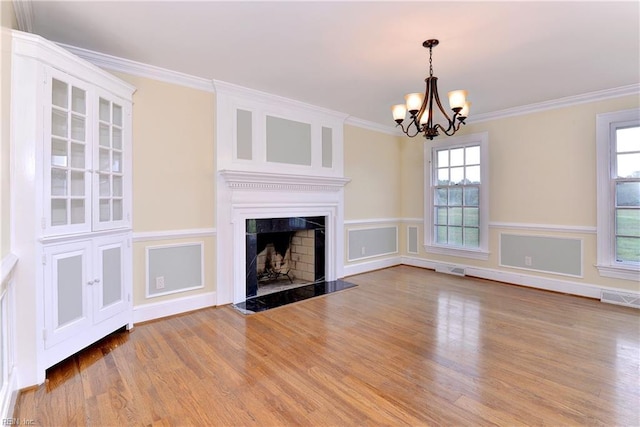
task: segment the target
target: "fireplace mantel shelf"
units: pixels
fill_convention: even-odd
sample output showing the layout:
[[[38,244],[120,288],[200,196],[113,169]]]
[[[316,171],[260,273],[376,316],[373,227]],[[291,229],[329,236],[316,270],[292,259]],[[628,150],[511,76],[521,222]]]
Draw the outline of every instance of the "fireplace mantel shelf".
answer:
[[[342,189],[345,185],[351,181],[350,178],[304,175],[270,173],[266,172],[256,172],[233,170],[222,170],[218,173],[225,181],[230,188],[236,190],[261,190],[284,191],[321,191],[325,192],[329,191],[336,192]]]

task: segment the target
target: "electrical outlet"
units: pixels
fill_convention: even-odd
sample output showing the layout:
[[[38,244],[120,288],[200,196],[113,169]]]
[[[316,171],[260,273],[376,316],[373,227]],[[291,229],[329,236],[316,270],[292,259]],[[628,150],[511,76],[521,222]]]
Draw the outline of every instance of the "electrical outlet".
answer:
[[[532,257],[530,256],[525,256],[524,261],[525,265],[528,266],[532,266]]]
[[[165,287],[165,285],[164,276],[159,276],[157,277],[156,278],[156,289],[164,289]]]

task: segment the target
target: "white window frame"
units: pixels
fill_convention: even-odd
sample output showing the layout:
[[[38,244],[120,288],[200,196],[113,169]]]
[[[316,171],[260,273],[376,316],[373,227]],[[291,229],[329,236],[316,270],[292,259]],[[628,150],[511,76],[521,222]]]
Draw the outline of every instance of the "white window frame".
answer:
[[[597,165],[597,267],[601,276],[636,281],[640,278],[640,267],[627,263],[616,262],[614,241],[615,235],[615,193],[613,172],[615,159],[613,155],[613,145],[615,141],[615,133],[617,129],[632,126],[640,126],[640,108],[626,110],[596,115],[596,143]]]
[[[489,256],[489,176],[489,143],[488,132],[484,132],[456,137],[448,137],[431,144],[424,144],[425,174],[424,227],[424,248],[426,252],[482,260],[488,260]],[[480,203],[479,210],[479,248],[471,248],[437,244],[434,238],[433,214],[434,210],[434,188],[432,184],[434,174],[433,167],[435,150],[442,148],[455,148],[464,147],[471,145],[480,145],[480,158],[481,180],[479,196]]]

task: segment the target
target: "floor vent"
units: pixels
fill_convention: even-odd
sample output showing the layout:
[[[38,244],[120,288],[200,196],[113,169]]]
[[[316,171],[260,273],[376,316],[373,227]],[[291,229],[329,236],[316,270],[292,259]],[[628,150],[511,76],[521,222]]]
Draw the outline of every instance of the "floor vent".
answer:
[[[435,270],[437,272],[449,274],[460,276],[465,276],[465,268],[456,266],[443,265],[437,264]]]
[[[613,304],[626,306],[640,309],[640,295],[636,294],[626,293],[614,291],[602,291],[600,302],[604,302]]]

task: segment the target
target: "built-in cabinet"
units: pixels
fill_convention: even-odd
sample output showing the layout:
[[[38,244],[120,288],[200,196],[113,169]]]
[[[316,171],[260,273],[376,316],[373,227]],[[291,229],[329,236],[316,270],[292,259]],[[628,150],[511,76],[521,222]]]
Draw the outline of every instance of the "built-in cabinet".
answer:
[[[43,381],[45,369],[119,328],[132,326],[131,205],[132,181],[131,136],[133,87],[50,42],[37,36],[16,32],[13,37],[12,79],[12,202],[16,248],[28,256],[20,257],[19,270],[24,276],[33,278],[35,300],[38,379]]]

